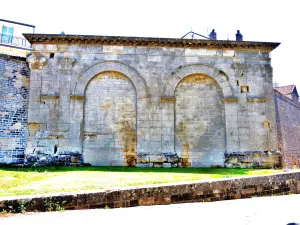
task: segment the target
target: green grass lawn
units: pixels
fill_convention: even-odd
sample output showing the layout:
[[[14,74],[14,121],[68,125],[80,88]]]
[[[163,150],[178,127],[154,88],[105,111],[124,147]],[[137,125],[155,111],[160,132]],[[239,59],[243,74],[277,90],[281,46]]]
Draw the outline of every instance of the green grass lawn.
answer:
[[[176,182],[189,181],[204,180],[240,176],[271,174],[281,172],[281,170],[261,169],[235,169],[213,168],[140,168],[116,167],[43,167],[41,168],[0,168],[0,196],[8,196],[21,195],[38,194],[60,192],[68,192],[90,190],[100,190],[111,189],[128,186],[133,186]]]

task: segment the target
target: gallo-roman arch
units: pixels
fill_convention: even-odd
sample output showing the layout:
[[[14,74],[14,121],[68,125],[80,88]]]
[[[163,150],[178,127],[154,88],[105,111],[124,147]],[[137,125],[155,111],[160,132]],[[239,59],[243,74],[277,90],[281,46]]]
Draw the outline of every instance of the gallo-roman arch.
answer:
[[[272,81],[272,72],[269,53],[279,44],[273,43],[151,38],[55,35],[25,34],[26,38],[32,43],[34,50],[28,60],[31,70],[28,118],[29,134],[27,139],[26,160],[27,164],[89,164],[97,166],[177,167],[270,167],[279,165],[280,153],[277,148]]]
[[[163,91],[163,95],[174,101],[166,101],[166,104],[172,106],[164,106],[170,109],[169,113],[174,113],[174,148],[176,153],[179,157],[182,164],[186,166],[202,167],[215,165],[216,166],[223,166],[224,162],[224,155],[227,149],[226,130],[225,104],[224,99],[229,98],[235,98],[235,93],[230,87],[228,77],[224,72],[209,66],[203,65],[188,65],[179,69],[170,77]]]
[[[83,110],[81,121],[83,121],[82,137],[82,152],[85,163],[90,163],[91,165],[104,166],[135,166],[136,162],[137,146],[137,101],[148,98],[148,90],[145,82],[135,70],[124,64],[117,62],[103,62],[92,67],[86,71],[83,75],[79,76],[77,81],[74,86],[73,93],[74,96],[83,96],[81,103]]]

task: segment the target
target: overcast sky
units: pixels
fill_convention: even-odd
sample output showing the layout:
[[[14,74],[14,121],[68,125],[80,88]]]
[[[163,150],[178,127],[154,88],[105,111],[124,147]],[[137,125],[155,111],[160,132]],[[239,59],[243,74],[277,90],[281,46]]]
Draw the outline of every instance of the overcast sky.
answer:
[[[36,25],[36,33],[59,33],[63,31],[67,34],[72,34],[126,36],[171,37],[179,38],[192,29],[195,32],[206,35],[212,29],[216,30],[218,39],[234,40],[237,28],[242,32],[245,41],[281,42],[280,46],[272,52],[273,79],[281,85],[294,84],[300,89],[300,73],[298,65],[300,65],[300,46],[298,42],[300,31],[300,13],[299,0],[228,0],[148,0],[94,0],[74,1],[52,0],[48,1],[34,0],[16,0],[12,1],[0,1],[1,10],[0,18]]]

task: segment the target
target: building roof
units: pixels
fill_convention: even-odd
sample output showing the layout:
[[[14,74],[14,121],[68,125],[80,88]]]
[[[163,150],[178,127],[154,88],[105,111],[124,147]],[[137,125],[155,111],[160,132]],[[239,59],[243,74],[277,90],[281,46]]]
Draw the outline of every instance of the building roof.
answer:
[[[79,44],[102,45],[134,46],[166,47],[197,48],[222,49],[243,49],[248,50],[255,49],[271,51],[280,45],[280,43],[268,42],[260,42],[240,41],[218,40],[209,40],[189,39],[167,38],[139,37],[110,36],[81,35],[71,35],[49,34],[29,34],[27,33],[23,36],[32,44]]]
[[[285,86],[275,87],[275,91],[276,90],[283,95],[291,94],[294,90],[295,86],[294,83],[293,85],[289,85]]]

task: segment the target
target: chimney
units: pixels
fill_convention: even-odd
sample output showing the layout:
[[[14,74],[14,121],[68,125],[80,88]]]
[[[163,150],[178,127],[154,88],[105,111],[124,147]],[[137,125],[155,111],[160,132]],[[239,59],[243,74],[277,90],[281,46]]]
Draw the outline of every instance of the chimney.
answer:
[[[243,41],[243,36],[240,32],[240,30],[237,30],[236,37],[236,41]]]
[[[217,40],[217,35],[214,29],[213,29],[209,35],[209,38],[212,40]]]

